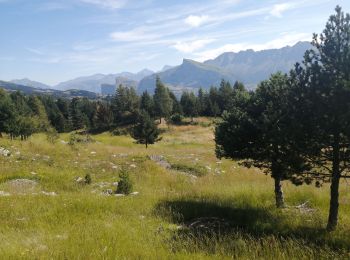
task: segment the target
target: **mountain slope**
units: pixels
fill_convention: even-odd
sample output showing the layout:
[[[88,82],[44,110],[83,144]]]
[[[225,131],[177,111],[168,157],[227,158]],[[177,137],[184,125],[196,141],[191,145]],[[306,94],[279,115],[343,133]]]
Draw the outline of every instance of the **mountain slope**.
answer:
[[[137,73],[124,72],[116,74],[107,74],[109,75],[101,74],[97,74],[90,76],[81,77],[71,80],[60,83],[53,88],[63,90],[73,89],[77,89],[89,91],[97,93],[101,93],[101,85],[103,84],[116,85],[116,78],[121,77],[127,80],[132,81],[139,81],[143,78],[154,73],[155,72],[145,69]]]
[[[222,54],[215,59],[207,61],[203,63],[223,68],[227,73],[230,73],[233,77],[249,86],[256,86],[261,81],[268,78],[273,73],[280,71],[286,73],[295,65],[295,63],[301,61],[306,50],[312,48],[311,44],[307,42],[300,42],[292,46],[287,46],[280,49],[273,49],[258,51],[256,52],[252,50],[243,51],[236,53],[231,52]]]
[[[4,81],[0,81],[0,89],[4,89],[7,91],[11,92],[15,91],[19,91],[25,94],[47,95],[51,95],[57,97],[63,97],[67,98],[78,97],[86,97],[90,99],[94,99],[98,97],[99,96],[95,93],[87,91],[74,89],[63,91],[52,89],[45,89],[35,88],[31,87]]]
[[[30,80],[30,79],[25,78],[23,79],[18,79],[12,80],[9,82],[16,84],[22,85],[35,88],[43,89],[47,89],[52,88],[48,85],[44,84],[40,82]]]
[[[249,88],[255,88],[259,82],[266,79],[273,73],[280,71],[285,73],[292,69],[295,63],[302,61],[305,51],[313,47],[307,42],[300,42],[293,46],[289,46],[279,49],[274,49],[259,51],[247,50],[236,53],[232,52],[222,54],[215,59],[206,61],[202,63],[184,59],[184,63],[179,66],[157,73],[163,82],[176,92],[180,92],[186,89],[195,90],[201,87],[207,89],[213,85],[218,85],[222,79],[228,80],[232,83],[237,80],[242,82]],[[139,92],[146,90],[152,93],[154,89],[156,73],[141,80],[138,87]]]
[[[151,93],[153,93],[155,85],[156,77],[158,75],[162,81],[168,85],[172,90],[176,92],[181,91],[184,89],[189,89],[189,90],[200,87],[208,88],[212,85],[219,84],[222,78],[223,79],[232,81],[233,79],[230,74],[219,68],[211,65],[202,63],[187,59],[184,59],[182,64],[173,68],[167,70],[147,77],[140,81],[138,88],[138,92],[140,93],[146,90]]]

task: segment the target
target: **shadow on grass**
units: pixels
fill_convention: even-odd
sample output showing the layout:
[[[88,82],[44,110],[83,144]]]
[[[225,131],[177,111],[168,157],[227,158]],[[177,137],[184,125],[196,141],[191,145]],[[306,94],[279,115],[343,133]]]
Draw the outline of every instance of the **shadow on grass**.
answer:
[[[286,240],[309,246],[317,251],[317,248],[328,248],[333,251],[343,250],[349,249],[349,243],[345,240],[333,238],[322,227],[313,227],[313,223],[303,226],[296,224],[291,224],[293,221],[294,213],[296,218],[303,218],[303,216],[294,212],[286,214],[276,209],[260,208],[249,206],[234,206],[234,202],[224,203],[220,200],[206,199],[182,199],[170,201],[164,201],[158,204],[155,209],[156,214],[180,226],[175,232],[171,242],[173,248],[186,244],[193,248],[211,253],[216,251],[217,244],[224,243],[235,240],[260,241],[274,237],[282,248]]]

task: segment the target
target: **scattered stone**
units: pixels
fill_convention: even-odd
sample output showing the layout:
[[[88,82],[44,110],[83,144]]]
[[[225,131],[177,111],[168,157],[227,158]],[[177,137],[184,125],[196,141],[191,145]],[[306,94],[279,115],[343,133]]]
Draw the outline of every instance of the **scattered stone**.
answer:
[[[5,157],[9,157],[11,154],[12,153],[8,150],[2,147],[0,147],[0,155],[4,156]]]
[[[211,171],[211,167],[209,166],[205,166],[205,168],[209,171]]]
[[[32,175],[37,175],[37,173],[35,172],[31,172]]]
[[[4,191],[0,191],[0,197],[6,197],[12,195],[9,193]]]
[[[57,196],[57,193],[53,192],[49,192],[43,191],[41,193],[47,196]]]
[[[84,182],[84,178],[80,177],[77,177],[75,181],[80,184]]]
[[[104,193],[102,194],[107,195],[112,195],[113,194],[113,190],[112,189],[108,189],[102,192]]]
[[[152,155],[148,157],[151,158],[149,159],[155,162],[160,166],[163,168],[168,169],[172,168],[171,167],[170,163],[169,163],[165,160],[164,156],[158,155]]]
[[[59,141],[63,144],[68,144],[68,142],[63,140]]]
[[[131,164],[130,167],[132,168],[136,168],[138,167],[134,164]]]
[[[13,180],[7,181],[7,184],[15,188],[20,188],[21,190],[27,188],[34,188],[38,183],[36,181],[27,179],[17,179]]]
[[[95,151],[91,151],[91,153],[89,154],[95,155],[97,153]]]
[[[114,194],[114,196],[119,197],[123,197],[127,195],[123,194]]]
[[[133,196],[140,194],[138,193],[140,192],[135,191],[137,192],[133,192],[129,194]]]

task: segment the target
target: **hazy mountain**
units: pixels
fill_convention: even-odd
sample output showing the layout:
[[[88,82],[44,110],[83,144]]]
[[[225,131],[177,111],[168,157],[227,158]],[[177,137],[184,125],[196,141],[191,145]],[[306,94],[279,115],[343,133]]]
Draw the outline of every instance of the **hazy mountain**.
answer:
[[[43,89],[47,89],[52,88],[48,85],[44,84],[40,82],[30,80],[30,79],[25,78],[23,79],[18,79],[12,80],[9,82],[17,84],[31,87],[36,88]]]
[[[235,79],[240,81],[249,86],[256,86],[261,81],[268,78],[273,73],[278,71],[287,72],[294,66],[296,62],[301,62],[304,54],[306,50],[312,48],[311,44],[308,42],[299,42],[293,46],[289,46],[278,49],[272,49],[259,51],[247,50],[236,53],[232,52],[224,53],[212,60],[209,60],[203,63],[219,67],[232,75]]]
[[[121,77],[133,81],[139,81],[143,78],[154,73],[155,72],[145,69],[137,73],[124,72],[116,74],[107,74],[109,75],[101,74],[97,74],[90,76],[81,77],[71,80],[60,83],[53,88],[63,90],[73,89],[77,89],[95,92],[96,93],[101,93],[101,84],[108,84],[112,85],[116,84],[116,78]]]
[[[49,95],[51,95],[57,97],[63,97],[67,98],[78,97],[86,97],[90,99],[94,99],[98,97],[99,96],[95,93],[91,92],[82,90],[78,90],[74,89],[63,91],[52,89],[48,89],[36,88],[32,87],[4,81],[0,81],[0,88],[5,89],[5,90],[10,92],[15,91],[19,91],[25,94]]]
[[[254,88],[261,81],[268,78],[271,74],[278,71],[287,72],[292,69],[295,63],[302,61],[305,51],[311,48],[311,44],[307,42],[300,42],[293,46],[289,46],[279,49],[274,49],[259,51],[247,50],[236,53],[232,52],[224,53],[212,60],[201,63],[185,59],[181,65],[161,72],[157,73],[163,82],[169,86],[173,90],[177,92],[186,89],[198,89],[199,87],[208,88],[213,85],[218,85],[222,79],[228,80],[232,83],[237,80],[243,82],[249,88]],[[154,89],[156,73],[140,81],[138,88],[138,93],[147,90],[152,93]]]
[[[187,59],[184,59],[182,64],[162,72],[147,77],[140,81],[138,88],[138,92],[140,93],[146,90],[152,94],[155,86],[156,76],[158,75],[164,83],[166,83],[172,90],[176,92],[180,91],[184,89],[192,89],[197,88],[201,86],[208,89],[211,85],[218,85],[222,79],[228,80],[232,81],[233,79],[230,74],[226,72],[218,67],[207,64],[202,63]]]

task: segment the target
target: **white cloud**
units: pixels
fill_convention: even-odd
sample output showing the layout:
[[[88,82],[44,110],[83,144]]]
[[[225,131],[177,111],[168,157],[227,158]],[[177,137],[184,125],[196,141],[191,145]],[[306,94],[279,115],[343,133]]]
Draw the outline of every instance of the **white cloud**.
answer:
[[[209,16],[205,15],[199,16],[192,15],[188,16],[185,20],[185,23],[191,26],[192,27],[198,27],[200,26],[209,20]]]
[[[280,18],[282,17],[284,12],[294,7],[295,6],[291,3],[285,3],[281,4],[277,4],[273,6],[270,12],[270,15],[276,17]]]
[[[252,49],[256,51],[259,51],[267,49],[272,49],[281,48],[287,46],[291,46],[295,44],[300,41],[311,41],[311,35],[304,33],[284,33],[280,37],[265,43],[258,44],[250,43],[228,44],[222,46],[214,49],[211,49],[196,53],[193,55],[197,56],[196,61],[203,61],[216,58],[216,57],[225,52],[236,52],[243,51],[248,49]]]
[[[127,2],[127,0],[80,0],[80,1],[85,3],[92,4],[105,8],[117,9],[123,7]]]
[[[202,48],[208,44],[213,42],[215,40],[213,39],[200,39],[202,40],[186,41],[179,41],[175,44],[172,47],[181,52],[187,53],[191,53]]]
[[[154,33],[149,32],[144,28],[140,27],[129,31],[119,31],[111,33],[110,36],[114,41],[129,42],[141,41],[146,40],[153,40],[158,38],[162,36],[159,35]]]

